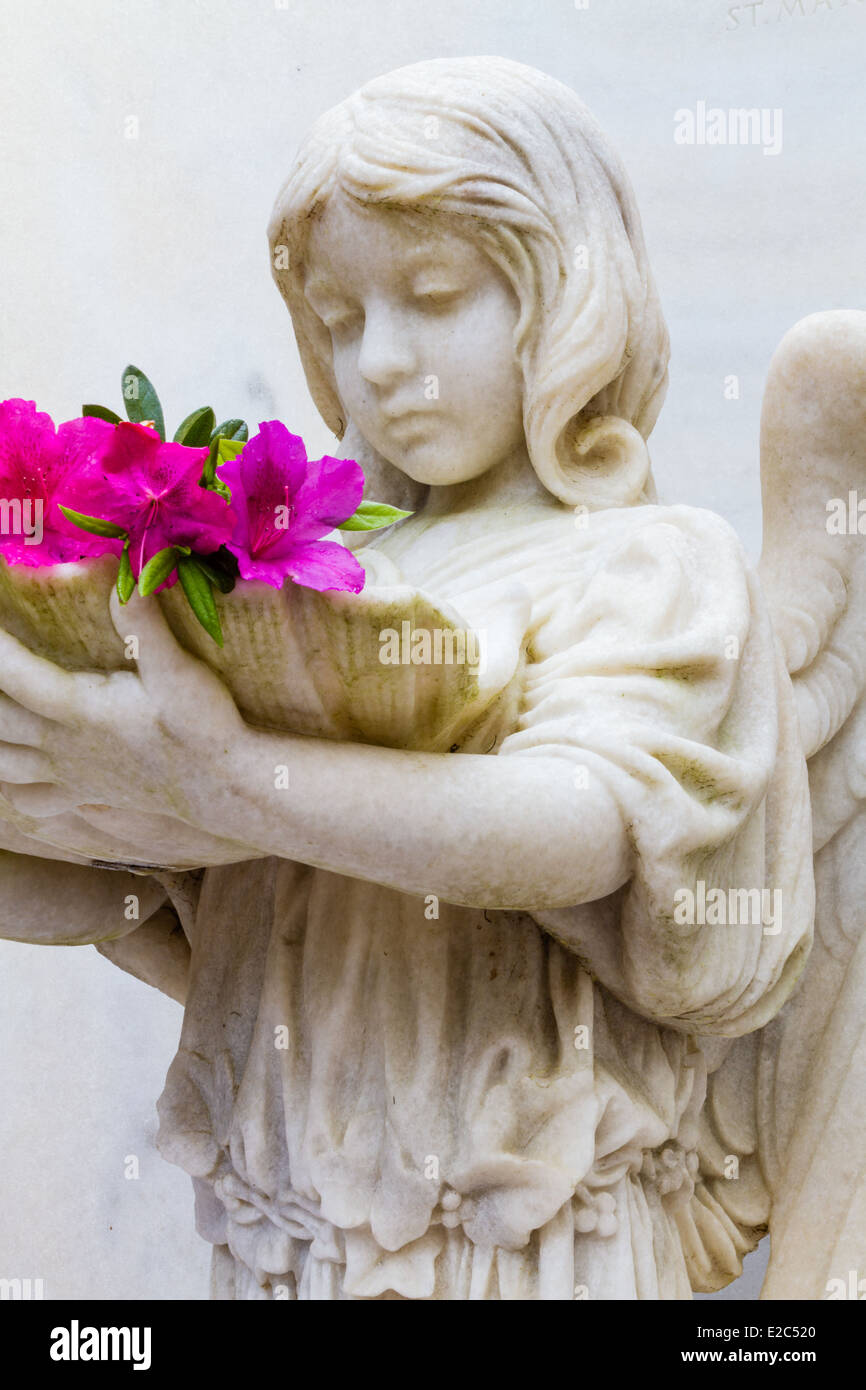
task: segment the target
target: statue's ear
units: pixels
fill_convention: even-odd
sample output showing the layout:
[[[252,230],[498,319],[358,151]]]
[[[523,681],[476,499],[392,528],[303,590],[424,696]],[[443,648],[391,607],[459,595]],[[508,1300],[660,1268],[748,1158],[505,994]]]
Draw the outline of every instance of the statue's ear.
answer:
[[[638,430],[627,421],[615,416],[597,416],[583,423],[578,416],[564,432],[557,452],[562,480],[567,496],[560,494],[570,505],[584,504],[592,509],[632,506],[652,495],[650,460],[646,442]]]

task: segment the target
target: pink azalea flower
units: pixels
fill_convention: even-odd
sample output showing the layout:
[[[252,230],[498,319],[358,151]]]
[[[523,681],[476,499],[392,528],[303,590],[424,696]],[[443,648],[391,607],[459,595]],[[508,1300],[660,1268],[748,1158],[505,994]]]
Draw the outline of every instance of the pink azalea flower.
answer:
[[[355,513],[361,501],[364,478],[357,462],[326,457],[308,462],[303,441],[278,421],[261,422],[258,433],[247,443],[238,457],[221,465],[216,472],[230,489],[237,520],[227,547],[237,558],[241,577],[281,588],[287,575],[299,584],[318,590],[335,589],[359,592],[364,584],[364,570],[345,545],[321,539]]]
[[[8,563],[42,567],[97,556],[106,552],[121,553],[119,541],[88,534],[71,524],[59,510],[58,502],[64,502],[71,480],[89,466],[93,454],[112,434],[112,425],[96,418],[82,418],[63,423],[56,429],[49,415],[36,410],[35,402],[15,398],[0,402],[0,553]]]
[[[163,442],[156,430],[142,425],[124,422],[116,425],[86,471],[79,476],[61,500],[70,509],[114,523],[126,531],[130,542],[129,556],[133,574],[137,580],[145,564],[160,551],[176,544],[204,554],[214,552],[232,537],[236,516],[221,495],[198,485],[209,449]],[[161,588],[171,587],[178,579],[175,571]]]

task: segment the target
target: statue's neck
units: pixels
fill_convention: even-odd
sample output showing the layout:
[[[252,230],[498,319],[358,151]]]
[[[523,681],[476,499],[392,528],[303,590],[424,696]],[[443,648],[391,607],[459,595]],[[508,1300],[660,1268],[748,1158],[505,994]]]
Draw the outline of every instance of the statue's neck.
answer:
[[[531,464],[525,443],[521,443],[515,450],[479,477],[462,483],[430,488],[423,510],[425,516],[452,514],[467,511],[499,510],[532,502],[556,505],[555,499],[544,488]]]

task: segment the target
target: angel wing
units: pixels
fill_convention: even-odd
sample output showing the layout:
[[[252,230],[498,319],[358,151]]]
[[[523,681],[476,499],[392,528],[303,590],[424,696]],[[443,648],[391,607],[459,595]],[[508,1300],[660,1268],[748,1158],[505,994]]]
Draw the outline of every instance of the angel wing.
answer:
[[[717,1247],[694,1282],[705,1288],[719,1287],[769,1224],[772,1252],[762,1293],[762,1299],[857,1297],[861,1274],[866,1275],[866,896],[866,521],[866,313],[840,310],[802,319],[784,338],[772,359],[763,404],[761,436],[763,547],[759,570],[795,693],[810,783],[816,899],[815,941],[802,981],[789,1003],[761,1033],[736,1041],[710,1079],[703,1123],[701,1210],[714,1209]],[[733,1173],[724,1171],[725,1150],[739,1156]]]

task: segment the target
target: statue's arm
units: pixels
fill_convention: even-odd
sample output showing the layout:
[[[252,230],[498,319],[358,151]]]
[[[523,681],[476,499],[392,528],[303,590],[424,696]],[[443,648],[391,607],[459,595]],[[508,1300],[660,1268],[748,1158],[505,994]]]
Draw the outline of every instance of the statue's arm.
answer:
[[[175,910],[166,903],[135,931],[126,936],[94,943],[99,953],[119,968],[143,982],[161,991],[183,1005],[186,999],[190,960],[190,946]]]
[[[194,789],[186,783],[196,824],[228,835],[259,853],[276,855],[418,895],[434,894],[459,905],[528,911],[595,900],[616,891],[630,876],[631,851],[620,809],[600,778],[577,796],[572,761],[552,751],[525,757],[431,754],[271,734],[244,727],[202,771],[202,782]],[[287,766],[289,790],[276,786],[271,769]]]
[[[104,870],[1,850],[0,855],[0,937],[32,944],[72,945],[111,941],[126,936],[156,914],[166,900],[166,890],[154,878],[122,872]]]

